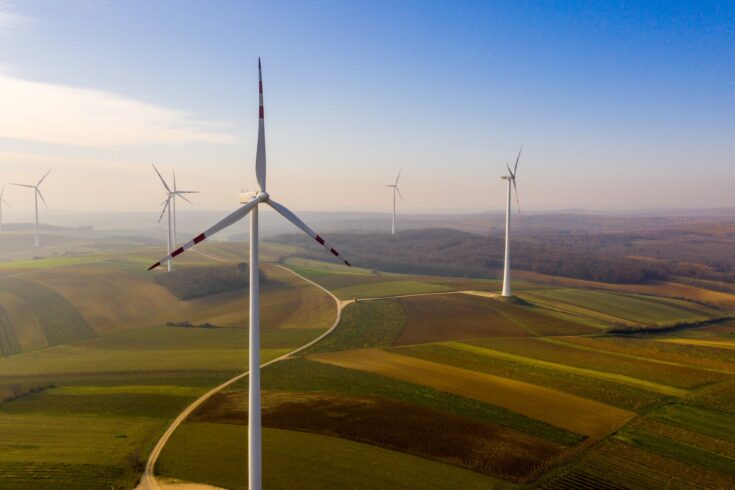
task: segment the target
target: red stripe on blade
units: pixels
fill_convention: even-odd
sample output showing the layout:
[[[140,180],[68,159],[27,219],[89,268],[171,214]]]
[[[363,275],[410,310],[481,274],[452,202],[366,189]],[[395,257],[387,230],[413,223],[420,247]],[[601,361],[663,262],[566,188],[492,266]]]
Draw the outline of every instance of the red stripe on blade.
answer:
[[[348,267],[352,267],[350,263],[349,262],[345,260],[344,262]]]
[[[338,256],[339,256],[339,254],[335,249],[331,248],[330,250],[333,255]]]
[[[259,118],[262,119],[264,118],[264,110],[263,106],[260,106],[259,109]]]
[[[171,256],[172,258],[175,257],[184,252],[184,251],[183,247],[181,247],[179,248],[173,252],[172,252]]]
[[[263,84],[261,80],[259,83],[259,93],[262,94],[263,92]]]
[[[201,233],[201,234],[194,238],[193,241],[194,244],[197,244],[202,241],[206,238],[204,233]]]
[[[154,269],[161,265],[160,261],[159,263],[158,261],[157,263],[153,265],[148,268],[149,271]]]
[[[318,234],[315,238],[316,241],[322,245],[326,244],[325,243],[324,239],[322,239]]]

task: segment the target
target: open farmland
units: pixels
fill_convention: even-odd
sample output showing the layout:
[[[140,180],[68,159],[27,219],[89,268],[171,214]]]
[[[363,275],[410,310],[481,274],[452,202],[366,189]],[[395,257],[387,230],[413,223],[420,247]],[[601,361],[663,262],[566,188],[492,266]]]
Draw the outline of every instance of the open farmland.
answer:
[[[432,488],[451,490],[458,488],[505,488],[507,484],[480,473],[374,446],[322,435],[268,428],[263,428],[263,487],[271,489],[285,489],[299,488],[319,490],[326,488],[344,489],[405,488],[416,488],[417,482],[424,482],[430,474]],[[246,452],[247,442],[246,427],[241,425],[206,423],[188,423],[177,431],[160,463],[160,474],[195,482],[208,482],[213,485],[231,489],[245,488],[247,479]],[[217,458],[202,458],[206,454],[216,454]]]
[[[341,352],[315,355],[310,359],[347,368],[362,370],[420,384],[506,408],[526,416],[578,433],[593,437],[600,437],[616,429],[634,415],[630,412],[562,392],[505,378],[439,364],[377,350],[368,350],[357,352]],[[575,413],[575,417],[569,417],[569,413]]]
[[[540,289],[525,295],[538,301],[550,302],[561,309],[567,309],[572,312],[578,313],[583,312],[591,316],[597,316],[601,319],[625,325],[666,325],[678,323],[695,322],[720,316],[722,314],[710,308],[687,301],[672,299],[658,298],[647,296],[605,292],[593,290],[570,289]]]
[[[73,488],[131,488],[139,476],[148,451],[174,416],[208,389],[245,369],[248,349],[247,329],[237,328],[247,324],[247,307],[233,300],[234,293],[243,296],[243,290],[184,301],[178,300],[148,276],[135,270],[148,252],[132,251],[128,256],[98,256],[96,260],[49,262],[40,267],[8,270],[0,279],[0,304],[7,317],[0,315],[1,340],[8,344],[11,331],[23,344],[10,355],[0,356],[0,487],[44,489]],[[327,294],[278,266],[266,265],[263,299],[262,359],[268,361],[316,338],[334,321],[335,304]],[[159,325],[164,321],[212,322],[218,319],[232,326],[228,328]],[[72,338],[84,327],[85,338]],[[117,299],[133,295],[132,304]],[[205,256],[199,266],[213,261]]]

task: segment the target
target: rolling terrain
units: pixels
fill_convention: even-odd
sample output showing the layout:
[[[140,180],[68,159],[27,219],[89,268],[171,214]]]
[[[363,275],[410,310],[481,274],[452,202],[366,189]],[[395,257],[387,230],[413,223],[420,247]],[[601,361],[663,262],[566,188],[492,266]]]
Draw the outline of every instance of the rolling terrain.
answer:
[[[240,301],[243,289],[200,297],[187,301],[178,299],[141,266],[159,251],[145,248],[58,261],[52,258],[10,263],[0,273],[0,305],[4,313],[0,316],[2,351],[0,365],[0,488],[133,488],[139,478],[148,452],[174,416],[208,389],[240,372],[247,360],[247,301]],[[264,266],[262,358],[268,361],[318,337],[331,324],[336,308],[328,295],[282,268]],[[207,267],[236,259],[236,246],[216,244],[207,250],[214,259],[195,254],[186,266]]]
[[[528,275],[513,284],[518,296],[513,302],[499,299],[497,280],[391,273],[370,269],[347,270],[332,263],[302,258],[293,246],[266,245],[262,297],[262,355],[264,362],[277,359],[320,336],[335,321],[335,299],[287,270],[298,273],[331,291],[343,306],[341,321],[328,336],[263,370],[264,477],[267,488],[376,488],[425,488],[602,487],[651,488],[669,481],[679,487],[729,488],[735,483],[735,417],[735,322],[731,318],[735,296],[719,290],[705,302],[695,286],[623,285]],[[136,484],[150,450],[175,416],[211,388],[243,373],[247,354],[247,304],[244,288],[182,299],[142,269],[160,248],[137,247],[73,257],[52,257],[7,263],[0,268],[0,430],[0,484],[16,488],[74,488],[131,488]],[[245,481],[247,376],[206,399],[170,436],[154,466],[159,479],[244,489]],[[179,268],[206,267],[211,270],[242,262],[243,245],[214,243],[189,256]]]
[[[623,485],[629,488],[649,488],[670,480],[693,489],[704,484],[725,489],[735,483],[735,466],[725,425],[735,421],[729,412],[735,380],[735,358],[731,337],[735,332],[729,311],[692,301],[610,291],[525,284],[517,288],[520,301],[507,303],[487,292],[498,285],[484,280],[438,280],[434,277],[397,275],[359,269],[354,274],[312,261],[288,259],[292,267],[350,301],[344,311],[342,321],[334,332],[298,355],[263,369],[265,444],[271,459],[264,464],[269,488],[288,488],[287,482],[299,481],[302,488],[318,488],[326,470],[332,488],[351,488],[356,474],[330,465],[318,470],[279,462],[273,451],[290,454],[289,431],[295,444],[307,433],[409,455],[478,474],[469,488],[532,486],[557,488]],[[242,489],[245,481],[246,378],[208,400],[179,428],[162,454],[157,470],[163,477]],[[363,460],[360,484],[413,488],[400,473],[385,481],[382,463]],[[243,459],[235,466],[211,460],[207,467],[192,461],[214,450],[239,451]],[[430,483],[437,488],[454,488],[458,474],[437,470]],[[647,328],[650,333],[607,334],[631,326]],[[222,433],[224,426],[231,430],[226,447],[208,433]],[[340,454],[319,449],[320,457],[332,462]],[[670,333],[672,326],[690,326]]]

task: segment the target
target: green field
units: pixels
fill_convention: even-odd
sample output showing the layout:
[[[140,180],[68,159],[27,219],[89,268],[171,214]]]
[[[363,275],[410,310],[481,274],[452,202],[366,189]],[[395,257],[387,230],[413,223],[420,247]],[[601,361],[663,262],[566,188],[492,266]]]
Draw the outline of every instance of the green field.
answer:
[[[336,488],[352,489],[397,488],[415,488],[430,475],[431,487],[437,489],[476,488],[493,488],[502,483],[487,476],[453,466],[342,439],[315,434],[263,428],[263,488],[284,489],[298,488],[311,489]],[[169,446],[171,450],[164,454],[158,471],[163,475],[195,482],[203,482],[229,489],[243,489],[247,487],[247,468],[245,463],[247,451],[246,427],[240,425],[201,423],[190,423],[184,425],[175,435]],[[216,454],[216,458],[201,457]]]
[[[722,316],[720,312],[708,307],[684,300],[583,289],[562,288],[564,289],[543,289],[525,293],[524,296],[536,301],[552,305],[560,309],[579,313],[583,312],[590,316],[597,316],[601,319],[622,324],[649,325],[667,325],[686,322],[696,322],[711,318]]]

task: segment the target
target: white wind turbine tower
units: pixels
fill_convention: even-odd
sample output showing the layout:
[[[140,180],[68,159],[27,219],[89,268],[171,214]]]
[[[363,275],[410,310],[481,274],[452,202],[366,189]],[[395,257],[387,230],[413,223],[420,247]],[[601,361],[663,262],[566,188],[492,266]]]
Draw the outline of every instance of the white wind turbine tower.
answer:
[[[48,208],[48,207],[39,188],[41,184],[51,171],[51,168],[38,182],[36,185],[21,184],[15,183],[10,183],[13,185],[30,188],[34,189],[35,217],[35,247],[40,247],[39,225],[38,212],[38,197],[40,197],[45,207]]]
[[[6,205],[12,209],[12,207],[3,197],[5,189],[4,185],[0,191],[0,233],[2,233],[3,229],[3,220],[2,209],[3,205]]]
[[[248,453],[249,490],[260,490],[262,482],[261,472],[262,468],[260,382],[259,335],[260,331],[259,304],[259,266],[258,205],[267,204],[344,262],[348,266],[352,266],[337,251],[326,243],[324,239],[310,228],[300,219],[284,206],[272,200],[266,190],[266,155],[264,129],[263,88],[260,58],[258,62],[259,78],[259,123],[256,156],[256,175],[259,189],[254,196],[243,195],[240,200],[245,204],[211,227],[171,253],[149,268],[153,269],[165,262],[169,262],[183,252],[250,214],[249,311],[249,387]]]
[[[500,178],[508,181],[507,195],[506,218],[505,243],[504,268],[502,297],[512,297],[511,289],[510,266],[510,230],[511,208],[511,197],[512,191],[515,191],[518,210],[520,211],[516,182],[516,173],[522,149],[522,146],[518,154],[513,170],[507,164],[508,174]]]
[[[400,179],[401,170],[399,170],[394,184],[390,185],[386,185],[385,187],[389,187],[393,189],[393,203],[392,226],[392,234],[395,234],[396,224],[396,192],[400,197],[402,202],[404,201],[399,189],[398,185],[399,177]]]
[[[176,235],[176,199],[180,198],[192,204],[183,194],[187,194],[198,193],[198,191],[185,191],[177,190],[175,172],[173,174],[173,183],[174,187],[172,191],[154,164],[152,164],[166,191],[167,195],[166,199],[162,202],[163,208],[158,220],[159,224],[164,215],[167,214],[168,225],[167,228],[167,252],[170,254],[175,247]],[[167,264],[167,271],[171,273],[173,266],[170,261]]]

